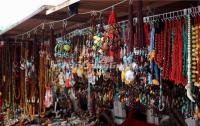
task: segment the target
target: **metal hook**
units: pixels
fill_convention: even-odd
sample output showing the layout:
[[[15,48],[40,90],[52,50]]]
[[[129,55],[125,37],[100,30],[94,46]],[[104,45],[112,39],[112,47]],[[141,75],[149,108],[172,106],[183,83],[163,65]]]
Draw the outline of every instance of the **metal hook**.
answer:
[[[37,28],[34,29],[34,34],[37,34]]]
[[[147,24],[149,21],[149,17],[146,17]]]
[[[183,11],[183,15],[186,16],[187,14],[187,9],[184,9]]]
[[[195,7],[195,15],[197,15],[199,10],[197,10],[199,9]]]
[[[196,8],[192,7],[192,15],[194,18],[195,14],[195,9]]]
[[[187,11],[187,15],[190,15],[192,13],[192,9],[190,7]]]
[[[22,34],[22,40],[24,40],[24,34]]]
[[[166,14],[164,12],[163,16],[163,20],[166,21]]]
[[[96,16],[97,15],[96,11],[91,11],[91,16]]]
[[[63,20],[63,27],[66,28],[67,24],[67,20]]]
[[[155,21],[153,16],[152,18],[152,22],[154,22]]]
[[[99,20],[101,20],[101,17],[102,13],[103,12],[99,11]]]
[[[113,4],[112,9],[113,12],[115,8],[115,7]]]
[[[54,24],[52,23],[51,22],[49,26],[51,30],[52,29],[54,28]]]
[[[172,21],[175,17],[174,16],[174,12],[170,12],[172,13],[171,18]]]
[[[169,19],[172,20],[172,12],[170,12],[170,16]]]
[[[27,38],[30,38],[30,32],[27,32]]]
[[[176,20],[178,20],[178,11],[175,11],[176,15],[174,14]]]
[[[185,16],[184,11],[181,11],[181,17]]]
[[[43,23],[42,25],[42,29],[43,31],[45,27],[45,23]]]

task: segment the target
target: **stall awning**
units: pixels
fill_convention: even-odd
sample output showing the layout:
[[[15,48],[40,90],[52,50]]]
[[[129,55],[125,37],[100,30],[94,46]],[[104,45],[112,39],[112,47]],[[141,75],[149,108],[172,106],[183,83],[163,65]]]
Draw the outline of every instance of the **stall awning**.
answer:
[[[8,28],[7,30],[3,31],[0,35],[3,39],[8,38],[12,38],[17,35],[20,34],[24,33],[44,22],[49,22],[57,20],[65,19],[69,16],[67,12],[68,10],[68,6],[76,2],[79,2],[79,6],[78,13],[83,13],[91,11],[96,11],[101,10],[114,4],[118,3],[123,0],[65,0],[67,1],[57,6],[49,6],[45,5],[40,8],[29,16]],[[144,0],[143,5],[144,5],[143,10],[145,16],[148,15],[152,15],[160,13],[162,13],[184,8],[191,7],[192,5],[196,6],[198,1],[182,1],[178,0],[174,1],[164,0],[163,1],[157,0]],[[80,15],[82,14],[77,14],[68,20],[67,28],[69,28],[76,24],[79,24],[87,22],[90,18],[91,16],[90,14]],[[117,13],[117,16],[120,18],[126,19],[128,14],[128,4],[129,0],[127,0],[127,1],[119,5],[115,6],[115,9]],[[108,17],[110,10],[107,10],[102,13],[105,17]],[[57,24],[55,29],[59,31],[62,27],[62,24]]]

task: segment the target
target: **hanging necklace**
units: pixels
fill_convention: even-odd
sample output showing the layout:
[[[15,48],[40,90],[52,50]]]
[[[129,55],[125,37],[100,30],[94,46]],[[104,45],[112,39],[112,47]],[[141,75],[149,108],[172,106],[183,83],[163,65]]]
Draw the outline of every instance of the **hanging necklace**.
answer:
[[[133,25],[133,1],[131,0],[129,3],[129,13],[128,28],[128,36],[127,45],[128,49],[127,49],[129,54],[131,52],[133,51],[134,40]]]
[[[45,67],[46,67],[44,63],[46,59],[44,51],[44,29],[42,29],[43,35],[43,40],[39,53],[40,51],[39,64],[39,111],[40,115],[44,115],[44,109],[45,111],[44,106],[44,91],[45,79],[44,75],[45,77]]]
[[[183,60],[183,73],[186,78],[188,78],[187,75],[187,74],[188,60],[187,62],[188,54],[188,50],[187,52],[188,44],[188,23],[185,23],[185,26],[184,24],[182,29],[183,31],[183,39],[184,45],[183,58],[184,62]],[[187,18],[186,20],[184,16],[184,20],[187,21]]]
[[[9,107],[11,108],[12,103],[11,102],[11,79],[9,79],[7,80],[8,90],[8,99]],[[6,49],[6,53],[8,54],[7,63],[10,64],[10,56],[9,45]],[[12,65],[8,65],[7,70],[7,77],[11,76],[10,75],[10,66]]]
[[[0,57],[1,55],[0,62],[1,65],[0,68],[1,66],[0,71],[0,113],[2,112],[2,107],[3,103],[2,99],[3,93],[2,95],[2,90],[3,84],[2,86],[3,82],[2,78],[3,72],[3,52],[1,47],[0,50]],[[1,113],[0,115],[0,121],[2,116],[1,115]]]
[[[177,84],[185,84],[185,78],[183,77],[182,64],[182,54],[183,46],[182,35],[181,31],[182,33],[181,27],[182,29],[182,20],[178,21],[176,21],[175,24],[176,24],[175,29],[175,37],[173,46],[172,59],[173,67],[172,65],[171,80],[173,81]]]
[[[16,56],[17,52],[16,53],[17,49],[15,48],[17,48],[15,44],[14,55],[14,56],[13,60],[14,58],[13,63],[14,70],[13,68],[14,73],[13,71],[14,75],[13,78],[14,78],[14,84],[13,82],[14,90],[14,96],[16,100],[19,100],[20,96],[20,85],[16,86],[17,83],[15,83],[17,81],[16,78],[17,74],[16,76],[17,70],[16,71],[17,67],[17,64],[15,64],[16,60]],[[16,94],[16,90],[17,88],[18,95]]]
[[[199,72],[198,74],[199,70],[199,59],[198,61],[199,55],[199,35],[198,37],[200,30],[199,31],[199,26],[195,21],[195,25],[196,26],[192,27],[192,56],[191,60],[192,59],[191,63],[192,67],[192,71],[191,75],[193,76],[191,76],[192,80],[192,84],[193,82],[195,86],[200,87],[199,80],[198,81],[199,77]]]
[[[167,21],[168,26],[167,24],[168,27],[169,25],[169,29],[167,31],[167,39],[166,37],[167,41],[166,39],[167,43],[166,41],[167,45],[166,49],[167,47],[166,62],[165,77],[165,79],[169,80],[170,79],[170,75],[172,67],[171,57],[172,51],[172,43],[173,39],[172,36],[173,38],[172,34],[173,30],[172,32],[172,26],[173,26],[171,21]]]
[[[24,98],[24,94],[25,96],[24,91],[24,86],[25,76],[23,75],[25,75],[24,71],[25,73],[24,69],[25,71],[24,67],[25,68],[24,64],[25,66],[24,62],[25,63],[24,59],[25,61],[24,56],[24,48],[22,42],[21,43],[21,53],[20,66],[21,70],[20,68],[20,93],[21,91],[20,104],[21,108],[24,108],[24,102],[25,104]]]

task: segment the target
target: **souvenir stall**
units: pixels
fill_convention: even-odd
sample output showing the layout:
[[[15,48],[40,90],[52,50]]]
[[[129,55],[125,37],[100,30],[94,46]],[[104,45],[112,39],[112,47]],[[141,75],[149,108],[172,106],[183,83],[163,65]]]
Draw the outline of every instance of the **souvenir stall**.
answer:
[[[132,125],[176,125],[187,126],[185,119],[192,117],[196,124],[194,125],[199,125],[200,113],[199,107],[200,69],[200,43],[199,39],[200,27],[200,6],[195,2],[195,6],[153,15],[144,14],[143,9],[143,1],[123,0],[100,10],[86,12],[78,14],[78,3],[69,6],[69,17],[58,21],[44,22],[25,33],[17,35],[9,39],[2,39],[0,50],[0,125],[45,125],[54,126],[59,125],[76,126],[121,125],[125,126]],[[84,15],[89,14],[91,19],[82,25],[69,27],[67,22],[75,15]],[[127,18],[119,20],[116,6],[120,6],[124,3],[128,8],[126,13]],[[104,15],[104,11],[109,11],[109,16]],[[157,122],[153,121],[149,118],[157,118]],[[60,24],[59,29],[57,24]]]

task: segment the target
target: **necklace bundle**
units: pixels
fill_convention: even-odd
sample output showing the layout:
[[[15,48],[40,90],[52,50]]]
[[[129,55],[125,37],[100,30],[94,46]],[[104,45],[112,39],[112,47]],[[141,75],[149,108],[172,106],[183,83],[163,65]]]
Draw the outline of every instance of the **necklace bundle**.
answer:
[[[13,88],[14,92],[14,96],[16,101],[18,101],[20,98],[20,84],[19,79],[20,81],[19,73],[19,69],[18,71],[19,65],[18,67],[19,62],[18,62],[20,58],[19,59],[19,55],[18,52],[17,51],[17,47],[15,46],[14,52],[13,55],[14,53],[13,64],[13,75],[14,73],[13,78],[14,84],[13,82],[14,90]],[[17,56],[16,54],[17,54],[18,54]]]
[[[3,58],[2,54],[3,54],[2,48],[0,48],[0,55],[1,53],[0,62],[1,65],[0,66],[0,114],[2,112],[2,107],[3,103],[2,94],[3,96],[2,91],[2,86],[3,82],[2,77],[3,63]],[[1,116],[2,118],[1,114],[0,115],[0,122],[2,119]]]
[[[21,108],[24,108],[25,99],[24,95],[25,97],[25,91],[24,93],[25,89],[24,91],[25,87],[25,54],[24,56],[25,52],[25,49],[23,43],[21,43],[21,49],[20,47],[21,51],[20,64],[20,93],[21,95],[20,100],[20,104]]]
[[[128,38],[127,42],[128,50],[127,48],[128,52],[128,53],[133,51],[134,40],[133,25],[133,0],[130,0],[129,5],[129,12],[128,27]]]
[[[163,33],[163,26],[161,22],[157,22],[159,23],[155,24],[156,26],[155,33],[156,31],[155,38],[155,51],[156,55],[155,56],[155,60],[156,64],[160,67],[162,67],[162,63],[163,59],[161,58],[163,58],[162,54],[163,50],[163,46],[164,44],[162,40],[163,36],[162,37]]]
[[[189,78],[187,77],[188,63],[188,59],[187,61],[188,55],[188,49],[187,51],[188,47],[188,23],[184,23],[186,24],[183,24],[182,28],[183,34],[183,41],[184,45],[182,46],[184,46],[183,53],[183,71],[184,77]],[[185,19],[186,21],[189,19]]]
[[[194,26],[192,28],[192,55],[191,59],[192,59],[191,63],[192,67],[192,75],[191,73],[192,80],[192,84],[193,82],[195,86],[200,87],[200,63],[199,59],[200,55],[200,39],[199,41],[200,36],[199,38],[200,32],[200,27],[199,29],[200,25],[198,23],[199,16],[197,16],[195,20],[196,21]]]
[[[177,84],[185,84],[186,82],[186,81],[183,75],[183,58],[182,60],[183,56],[183,46],[182,29],[182,24],[185,23],[183,19],[176,21],[175,24],[175,36],[173,45],[172,56],[172,69],[171,76],[170,76],[172,81],[173,81]]]
[[[44,29],[42,30],[43,34],[43,36],[42,40],[43,38],[41,45],[40,44],[39,57],[39,68],[38,75],[39,73],[38,77],[39,91],[39,112],[42,116],[44,113],[44,109],[45,111],[44,104],[44,95],[45,91],[44,89],[45,85],[44,87],[45,83],[45,68],[46,68],[45,64],[46,58],[46,54],[44,48]]]
[[[144,29],[143,18],[142,11],[143,5],[142,1],[134,1],[135,6],[136,4],[136,9],[134,10],[138,10],[136,12],[136,16],[138,20],[136,26],[136,42],[134,42],[134,48],[139,49],[139,50],[145,48],[144,35]]]

